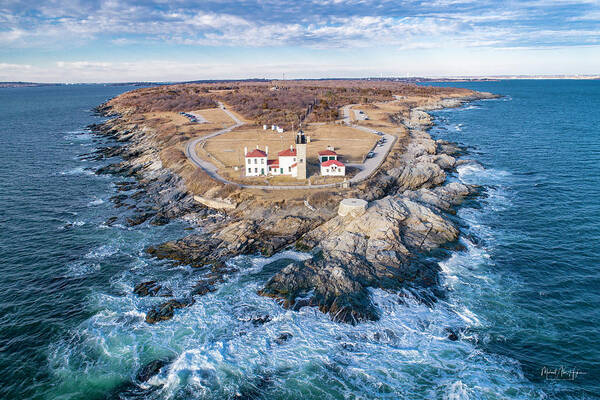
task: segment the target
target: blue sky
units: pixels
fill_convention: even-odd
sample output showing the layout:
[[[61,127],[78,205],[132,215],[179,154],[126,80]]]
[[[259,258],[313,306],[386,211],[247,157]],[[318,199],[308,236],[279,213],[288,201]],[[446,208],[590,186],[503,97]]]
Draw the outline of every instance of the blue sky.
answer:
[[[143,80],[159,81],[228,78],[279,78],[285,73],[287,78],[394,76],[450,76],[516,74],[600,74],[600,0],[541,0],[519,1],[461,0],[402,1],[380,0],[240,0],[79,1],[75,0],[27,1],[0,0],[0,81],[12,80],[78,82],[97,82]]]

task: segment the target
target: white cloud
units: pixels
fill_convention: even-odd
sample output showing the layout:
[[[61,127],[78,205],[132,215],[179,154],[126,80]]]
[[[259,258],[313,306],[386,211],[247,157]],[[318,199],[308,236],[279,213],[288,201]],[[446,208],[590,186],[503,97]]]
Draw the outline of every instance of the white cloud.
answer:
[[[414,0],[401,3],[410,7],[411,12],[390,14],[387,8],[395,10],[399,3],[392,1],[340,0],[314,1],[304,6],[305,12],[296,12],[293,4],[263,1],[252,5],[257,8],[266,7],[261,19],[255,11],[244,13],[250,3],[239,6],[237,10],[223,7],[227,12],[204,11],[200,6],[184,8],[184,3],[175,2],[166,7],[157,7],[139,2],[130,4],[116,0],[103,1],[95,8],[89,3],[61,0],[52,0],[36,8],[44,18],[33,18],[30,13],[12,13],[7,9],[0,9],[0,24],[6,28],[0,31],[0,46],[7,48],[61,48],[87,44],[94,40],[104,40],[117,46],[126,46],[135,43],[170,43],[209,46],[242,46],[249,47],[298,46],[316,48],[366,48],[385,45],[400,48],[445,48],[448,43],[468,47],[497,46],[528,46],[535,42],[539,47],[566,43],[565,38],[574,43],[599,43],[600,39],[590,26],[573,27],[566,23],[550,27],[531,22],[537,16],[532,14],[531,7],[544,7],[552,10],[557,4],[595,6],[597,0],[535,0],[527,2],[509,3],[484,13],[476,6],[481,3],[470,0],[440,0],[430,3]],[[600,20],[600,10],[590,11],[586,9],[578,16],[565,17],[567,22]],[[279,7],[287,13],[269,15],[269,7]],[[310,7],[324,7],[322,11],[311,14]],[[327,9],[334,7],[337,13],[327,14]],[[345,8],[353,12],[340,13]]]

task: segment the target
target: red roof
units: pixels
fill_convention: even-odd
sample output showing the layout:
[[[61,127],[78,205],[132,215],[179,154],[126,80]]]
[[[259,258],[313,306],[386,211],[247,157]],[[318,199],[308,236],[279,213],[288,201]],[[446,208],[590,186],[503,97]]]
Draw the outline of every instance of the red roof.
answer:
[[[267,155],[264,151],[257,149],[255,149],[247,153],[245,157],[267,157]]]
[[[319,151],[318,154],[320,156],[336,156],[337,154],[336,152],[329,150]]]
[[[267,160],[267,165],[270,167],[278,167],[279,165],[279,161],[277,160]]]
[[[291,156],[296,156],[296,150],[294,149],[295,150],[285,149],[287,150],[280,151],[278,154],[279,157],[284,156],[282,157]]]
[[[332,165],[336,165],[342,167],[345,165],[341,162],[336,160],[329,160],[322,163],[321,166],[327,167]]]

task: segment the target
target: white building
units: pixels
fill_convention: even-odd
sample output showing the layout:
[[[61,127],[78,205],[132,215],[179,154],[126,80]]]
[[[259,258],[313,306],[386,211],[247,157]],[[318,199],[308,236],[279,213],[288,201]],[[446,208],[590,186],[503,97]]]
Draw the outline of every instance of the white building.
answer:
[[[258,147],[250,152],[249,153],[247,148],[244,149],[245,157],[245,176],[255,176],[266,175],[268,172],[268,165],[267,161],[268,153],[268,147],[266,147],[265,151],[260,150]]]
[[[345,176],[345,165],[341,162],[337,160],[328,160],[321,163],[321,168],[320,168],[322,176]]]
[[[274,160],[268,160],[268,145],[265,149],[265,151],[260,150],[258,147],[250,152],[245,147],[245,175],[248,177],[256,176],[273,175],[273,176],[286,175],[294,177],[297,177],[298,173],[298,166],[296,153],[296,149],[292,146],[288,149],[278,153],[278,159]]]
[[[285,175],[297,176],[297,153],[293,146],[290,146],[290,149],[283,150],[278,153],[278,165],[280,170],[280,174]]]
[[[271,175],[283,175],[282,171],[279,166],[279,160],[269,160],[267,161],[268,169],[268,174]]]
[[[322,163],[329,160],[338,160],[338,156],[337,154],[331,146],[328,146],[327,150],[322,151],[318,152],[319,160],[320,163]]]

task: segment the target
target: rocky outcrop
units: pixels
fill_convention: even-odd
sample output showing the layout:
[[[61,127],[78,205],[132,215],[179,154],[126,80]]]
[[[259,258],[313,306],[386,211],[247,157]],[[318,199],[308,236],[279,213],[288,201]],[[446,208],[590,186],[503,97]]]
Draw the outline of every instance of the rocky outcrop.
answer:
[[[406,191],[402,194],[412,200],[430,207],[434,207],[438,210],[453,214],[455,213],[454,208],[455,206],[460,205],[465,198],[473,194],[477,193],[477,188],[473,186],[468,186],[458,182],[453,182],[443,186],[430,189],[422,188],[416,191]]]
[[[183,299],[179,300],[175,299],[169,300],[161,304],[147,313],[145,319],[147,323],[153,324],[157,322],[171,319],[174,315],[174,310],[182,308],[191,306],[194,302],[193,297],[189,299]]]
[[[430,115],[423,111],[418,109],[414,109],[410,111],[408,118],[405,118],[404,123],[408,128],[418,128],[425,127],[433,125],[433,122]]]
[[[354,323],[366,319],[376,319],[377,315],[369,300],[367,287],[376,287],[397,289],[407,285],[415,285],[421,287],[433,287],[437,282],[437,267],[418,262],[412,256],[415,252],[432,249],[444,243],[458,239],[458,231],[452,224],[430,209],[403,196],[389,196],[372,203],[364,214],[355,218],[338,216],[305,235],[301,241],[319,254],[316,258],[301,264],[291,264],[274,276],[260,293],[267,296],[281,299],[285,307],[298,307],[297,298],[301,299],[300,305],[316,305],[324,312],[329,312],[335,320]]]
[[[149,296],[153,297],[160,296],[164,297],[168,297],[172,296],[171,291],[159,284],[155,281],[145,281],[147,282],[142,282],[135,286],[133,293],[141,297]]]
[[[309,231],[323,222],[323,217],[316,215],[311,218],[305,217],[305,208],[298,206],[281,210],[257,207],[251,213],[245,213],[244,219],[220,221],[214,224],[205,224],[203,233],[190,235],[179,240],[167,242],[147,249],[149,254],[162,259],[170,259],[182,264],[187,264],[193,267],[199,267],[221,265],[230,258],[242,254],[261,254],[269,256],[289,245],[293,244],[300,236]],[[240,208],[249,206],[244,203]]]
[[[403,124],[411,128],[409,140],[397,166],[388,170],[383,181],[392,182],[396,192],[381,199],[373,201],[362,215],[337,216],[303,236],[296,247],[312,250],[316,257],[303,263],[292,263],[284,268],[266,283],[260,294],[281,300],[283,306],[295,309],[304,306],[318,306],[321,311],[330,313],[333,318],[340,321],[355,323],[362,320],[377,318],[377,312],[370,301],[367,289],[373,287],[392,289],[411,288],[414,294],[422,293],[426,302],[432,302],[431,291],[437,291],[438,265],[418,261],[417,255],[458,239],[459,231],[443,214],[450,213],[468,196],[476,192],[475,188],[456,182],[442,186],[447,178],[445,170],[452,170],[457,164],[456,159],[444,150],[457,154],[458,148],[447,142],[435,142],[425,130],[431,123],[430,117],[423,111],[413,110]]]
[[[146,364],[137,372],[136,376],[136,380],[141,383],[146,382],[159,373],[161,369],[171,363],[171,359],[157,359]]]

